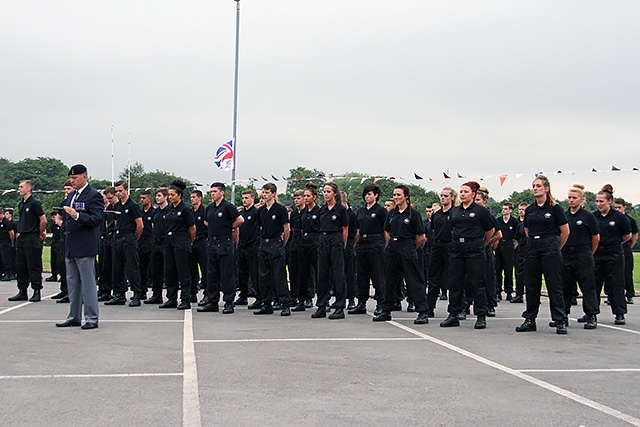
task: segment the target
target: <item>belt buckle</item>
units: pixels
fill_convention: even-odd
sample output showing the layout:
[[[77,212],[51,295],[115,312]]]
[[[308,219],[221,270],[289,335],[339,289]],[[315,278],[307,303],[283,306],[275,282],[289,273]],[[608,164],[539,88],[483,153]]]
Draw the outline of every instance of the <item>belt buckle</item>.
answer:
[[[167,235],[170,236],[174,233],[172,232],[168,232]]]
[[[367,234],[363,234],[362,236],[363,238],[367,238]]]
[[[533,239],[539,239],[542,237],[539,235],[535,235],[537,236],[533,236]]]
[[[399,238],[395,237],[391,239],[394,241],[398,241],[398,239]]]
[[[465,238],[459,238],[459,242],[462,243],[466,242],[465,241]]]

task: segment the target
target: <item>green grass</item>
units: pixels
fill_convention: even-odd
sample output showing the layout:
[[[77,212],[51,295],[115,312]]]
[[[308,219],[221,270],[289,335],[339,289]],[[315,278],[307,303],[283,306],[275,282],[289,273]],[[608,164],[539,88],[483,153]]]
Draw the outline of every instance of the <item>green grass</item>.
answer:
[[[50,266],[51,254],[51,247],[49,246],[44,246],[43,251],[42,257],[43,263],[43,270],[45,270],[50,271],[51,265]]]

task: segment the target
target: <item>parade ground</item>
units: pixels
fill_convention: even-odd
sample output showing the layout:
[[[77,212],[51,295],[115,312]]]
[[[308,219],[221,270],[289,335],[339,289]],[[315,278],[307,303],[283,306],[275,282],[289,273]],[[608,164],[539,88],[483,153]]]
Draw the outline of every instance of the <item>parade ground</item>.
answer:
[[[16,281],[0,283],[0,386],[2,390],[0,426],[58,426],[81,425],[106,426],[247,426],[251,425],[318,426],[640,426],[640,345],[640,306],[630,304],[626,326],[615,326],[608,306],[602,304],[597,330],[585,330],[575,319],[583,314],[579,307],[573,307],[568,335],[560,336],[549,325],[548,301],[544,297],[535,333],[515,333],[524,305],[500,302],[496,318],[488,318],[487,330],[473,330],[473,314],[458,328],[442,329],[437,324],[446,317],[446,301],[439,301],[435,316],[428,325],[413,325],[415,313],[393,312],[393,322],[373,323],[370,315],[351,315],[344,320],[310,319],[311,311],[292,313],[292,317],[256,316],[244,306],[229,315],[188,311],[159,310],[157,305],[137,307],[101,305],[99,329],[57,328],[54,323],[65,320],[69,307],[49,299],[58,291],[56,283],[46,283],[41,303],[7,302],[7,298],[16,293]]]

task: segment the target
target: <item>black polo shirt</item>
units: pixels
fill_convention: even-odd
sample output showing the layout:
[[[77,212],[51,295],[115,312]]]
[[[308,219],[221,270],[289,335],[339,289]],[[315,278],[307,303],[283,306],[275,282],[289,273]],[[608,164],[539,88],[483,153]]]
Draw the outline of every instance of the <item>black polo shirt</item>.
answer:
[[[342,232],[342,227],[350,225],[347,211],[340,203],[336,203],[331,210],[325,204],[319,209],[318,214],[320,221],[320,228],[321,232],[331,233],[336,232]]]
[[[300,212],[296,206],[293,206],[289,217],[290,221],[290,225],[292,233],[295,236],[302,234],[302,226],[301,222],[302,218],[302,214],[306,208],[303,208]]]
[[[518,243],[518,246],[523,246],[527,244],[527,237],[524,228],[524,222],[518,220],[518,226],[515,233],[514,238]]]
[[[129,197],[124,205],[120,200],[115,205],[113,209],[122,213],[116,217],[115,229],[118,235],[135,234],[136,228],[136,218],[142,218],[142,211],[139,205],[130,198]]]
[[[105,213],[104,215],[104,219],[106,223],[106,228],[107,232],[111,232],[115,231],[116,223],[116,216],[118,215],[111,213]],[[113,204],[110,204],[104,209],[107,210],[115,211],[115,205]]]
[[[152,235],[155,239],[159,239],[164,238],[166,234],[164,218],[169,207],[167,204],[164,209],[159,207],[155,209],[152,220],[153,222],[153,226]]]
[[[265,239],[272,239],[281,237],[284,231],[284,225],[289,223],[288,213],[285,207],[276,202],[274,202],[270,209],[267,209],[266,205],[261,206],[258,210],[258,218],[257,225],[261,228],[260,236]]]
[[[502,240],[513,240],[518,226],[519,221],[514,217],[510,216],[509,220],[505,223],[504,219],[503,220],[502,216],[496,218],[497,224],[497,230],[500,230],[502,233]]]
[[[638,228],[636,220],[632,217],[627,214],[625,214],[625,215],[630,222],[631,230],[632,235],[638,233]],[[628,247],[630,248],[631,244],[631,239],[630,239],[624,243],[623,246]]]
[[[387,215],[386,209],[377,203],[376,203],[369,208],[366,205],[359,208],[356,214],[356,226],[361,235],[380,234],[384,233],[384,225],[386,221]]]
[[[11,241],[9,233],[13,230],[13,227],[10,221],[4,217],[2,217],[0,223],[0,241],[5,242],[9,242]]]
[[[196,233],[195,238],[198,240],[202,239],[206,239],[208,230],[208,228],[205,224],[206,217],[205,216],[205,208],[201,203],[197,210],[193,210],[193,214],[195,222],[196,228]]]
[[[305,233],[319,233],[321,229],[320,222],[319,213],[320,207],[316,204],[313,209],[309,210],[308,207],[303,210],[301,220],[302,231]]]
[[[566,217],[562,208],[559,204],[551,205],[548,197],[542,207],[535,203],[530,205],[525,209],[524,227],[528,229],[529,239],[538,236],[543,237],[554,236],[558,236],[560,233],[559,227],[567,223]]]
[[[143,230],[140,238],[151,238],[153,233],[152,234],[153,226],[153,218],[156,208],[150,207],[145,213],[144,209],[142,213],[143,225]]]
[[[251,206],[249,209],[243,208],[241,215],[243,216],[244,220],[243,224],[240,225],[239,229],[240,237],[239,235],[240,242],[240,246],[247,247],[253,246],[256,243],[258,235],[257,216],[258,210],[255,206]]]
[[[164,221],[165,235],[169,236],[178,234],[186,234],[191,226],[195,225],[195,220],[193,216],[193,210],[181,201],[178,205],[174,207],[173,204],[169,204],[164,215]]]
[[[390,233],[391,238],[406,239],[415,239],[416,236],[425,234],[422,218],[418,210],[408,207],[402,212],[400,212],[397,206],[389,213],[385,222],[384,230]]]
[[[350,208],[346,209],[348,217],[349,222],[348,227],[348,239],[354,239],[357,231],[356,224],[356,215],[354,211]]]
[[[454,240],[462,238],[471,240],[484,238],[485,233],[495,227],[493,221],[495,219],[486,208],[477,204],[473,201],[466,209],[461,205],[451,208],[450,220],[452,237]]]
[[[611,208],[607,215],[603,216],[599,211],[593,212],[599,226],[600,238],[599,247],[608,247],[620,245],[622,241],[622,236],[631,233],[631,225],[626,215],[612,208]]]
[[[430,225],[433,232],[432,237],[435,242],[444,243],[451,242],[452,238],[451,233],[451,226],[450,222],[451,208],[445,212],[442,208],[434,212],[433,212]]]
[[[19,212],[18,233],[22,234],[35,233],[40,233],[40,218],[44,213],[40,202],[30,195],[27,201],[21,200],[19,204]]]
[[[591,237],[595,235],[599,234],[599,227],[594,215],[583,208],[581,208],[573,214],[570,210],[565,211],[565,214],[568,221],[570,233],[564,247],[570,247],[591,246]]]
[[[208,224],[208,234],[210,238],[213,237],[222,238],[231,237],[232,231],[232,226],[235,220],[240,214],[237,210],[231,203],[224,199],[222,199],[220,203],[217,205],[213,202],[206,207],[205,212],[205,219]]]
[[[426,239],[427,239],[425,245],[429,248],[433,242],[433,231],[431,228],[431,222],[428,218],[424,220],[423,221],[423,227],[425,231]]]

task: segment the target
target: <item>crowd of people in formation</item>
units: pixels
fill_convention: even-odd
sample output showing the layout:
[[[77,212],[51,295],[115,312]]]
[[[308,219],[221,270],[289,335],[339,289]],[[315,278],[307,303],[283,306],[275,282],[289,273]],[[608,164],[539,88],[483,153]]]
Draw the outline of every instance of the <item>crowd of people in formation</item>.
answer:
[[[584,186],[576,184],[568,190],[568,210],[564,211],[552,195],[549,179],[539,174],[531,184],[535,200],[518,206],[506,201],[497,217],[488,210],[489,191],[474,181],[465,182],[459,189],[444,187],[439,194],[440,202],[426,207],[424,220],[405,185],[396,185],[391,198],[380,203],[380,186],[367,184],[361,194],[364,205],[354,212],[346,196],[333,181],[321,186],[322,202],[317,184],[310,183],[294,193],[291,207],[278,203],[276,184],[266,183],[258,193],[248,189],[241,193],[242,207],[237,208],[225,199],[226,185],[219,182],[211,184],[210,203],[205,206],[201,190],[186,192],[186,183],[176,180],[167,188],[141,192],[139,203],[130,198],[126,180],[101,191],[104,204],[99,253],[96,263],[98,298],[106,306],[156,304],[161,309],[188,309],[197,302],[197,312],[232,314],[238,307],[247,306],[256,316],[312,311],[311,318],[345,319],[346,315],[366,315],[368,299],[375,299],[374,322],[388,321],[406,298],[406,311],[417,313],[414,324],[427,324],[434,315],[438,301],[447,301],[447,316],[440,327],[458,327],[474,307],[475,329],[484,329],[503,297],[512,304],[525,303],[524,322],[515,328],[517,332],[536,331],[543,281],[549,298],[551,323],[558,334],[567,334],[568,317],[581,288],[583,314],[578,320],[587,329],[596,329],[603,290],[617,325],[625,324],[626,306],[634,301],[632,248],[639,236],[636,221],[625,213],[626,201],[613,198],[613,188],[608,183],[596,195],[596,212],[586,211]],[[18,293],[9,300],[40,302],[42,285],[42,247],[48,222],[39,202],[31,194],[34,185],[28,180],[20,182],[19,222],[14,223],[11,209],[4,210],[0,227],[0,254],[3,281],[17,279]],[[50,282],[60,281],[60,292],[53,297],[59,303],[69,302],[64,252],[66,231],[62,216],[74,188],[69,180],[65,185],[65,200],[50,214],[53,221]],[[31,297],[26,293],[30,284],[33,290]]]

